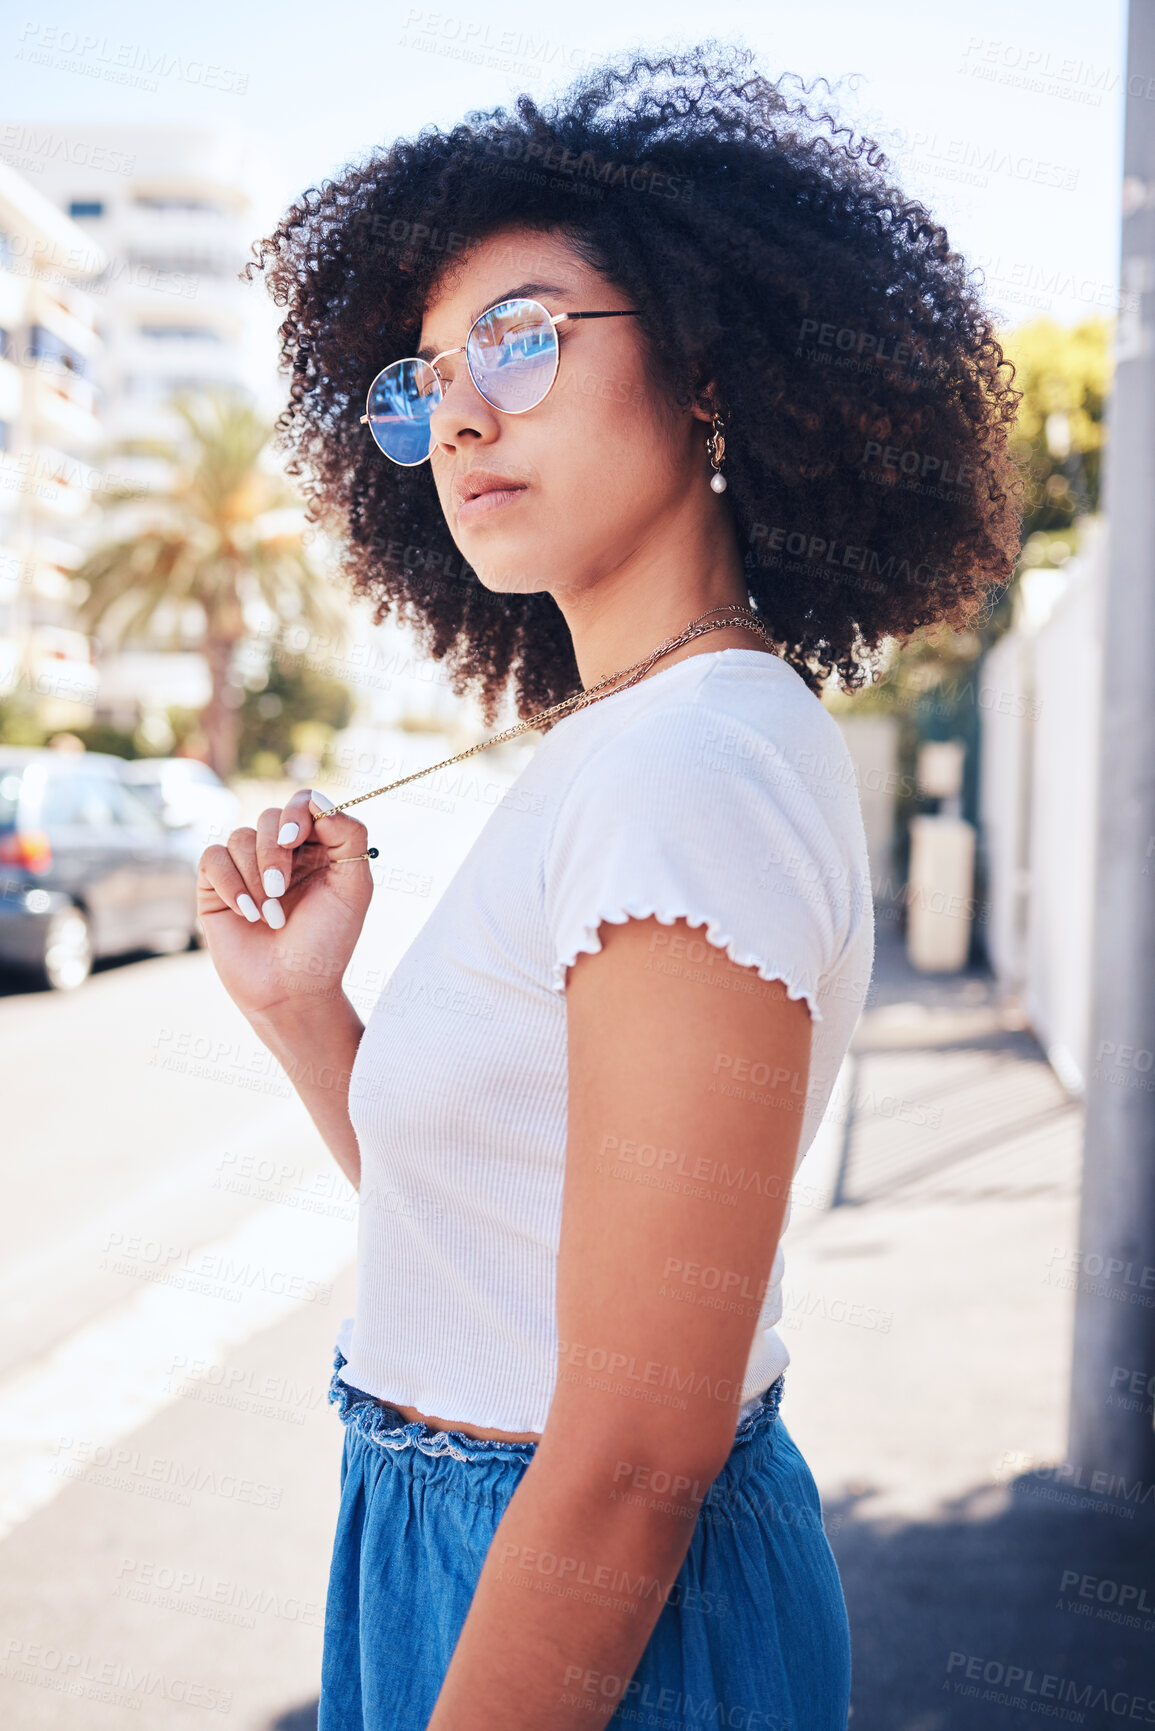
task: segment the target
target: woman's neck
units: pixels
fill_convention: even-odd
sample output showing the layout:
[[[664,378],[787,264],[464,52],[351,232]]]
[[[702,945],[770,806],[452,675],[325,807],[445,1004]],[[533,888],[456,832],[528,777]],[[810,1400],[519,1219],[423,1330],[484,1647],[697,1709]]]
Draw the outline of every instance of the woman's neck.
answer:
[[[583,687],[587,689],[645,659],[660,644],[681,634],[691,622],[714,609],[750,606],[737,546],[719,546],[716,541],[700,560],[687,561],[684,551],[661,570],[653,558],[641,565],[636,560],[578,592],[553,592],[568,625]],[[760,633],[738,625],[727,625],[678,647],[655,664],[655,671],[698,653],[732,647],[769,649]]]

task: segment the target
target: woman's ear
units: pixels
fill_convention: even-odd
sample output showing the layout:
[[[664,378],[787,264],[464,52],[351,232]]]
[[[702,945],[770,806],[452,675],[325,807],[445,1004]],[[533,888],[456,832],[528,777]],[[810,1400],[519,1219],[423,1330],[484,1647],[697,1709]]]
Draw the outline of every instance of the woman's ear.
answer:
[[[711,422],[714,413],[719,412],[717,408],[717,393],[714,381],[712,379],[696,387],[690,413],[696,418],[706,422]]]

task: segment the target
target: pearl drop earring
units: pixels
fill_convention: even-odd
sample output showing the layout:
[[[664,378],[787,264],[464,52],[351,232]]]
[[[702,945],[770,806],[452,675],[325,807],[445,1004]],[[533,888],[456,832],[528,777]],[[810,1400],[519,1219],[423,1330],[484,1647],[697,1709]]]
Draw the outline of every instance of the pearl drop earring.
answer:
[[[725,448],[724,424],[720,416],[715,412],[712,416],[711,431],[707,439],[707,447],[711,463],[715,471],[710,480],[711,489],[720,494],[727,489],[727,480],[720,470]]]

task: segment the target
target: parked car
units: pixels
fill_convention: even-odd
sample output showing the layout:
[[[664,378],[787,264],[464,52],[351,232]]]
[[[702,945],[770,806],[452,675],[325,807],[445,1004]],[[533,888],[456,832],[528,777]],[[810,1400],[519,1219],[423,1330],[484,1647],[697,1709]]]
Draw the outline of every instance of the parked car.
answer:
[[[194,758],[144,758],[126,762],[123,772],[125,780],[140,793],[166,822],[174,827],[180,839],[179,845],[196,861],[208,845],[226,842],[229,835],[241,822],[241,802],[208,765]]]
[[[88,977],[94,958],[142,950],[171,954],[201,940],[195,901],[196,868],[179,835],[124,778],[125,760],[109,754],[0,746],[0,963],[33,972],[55,989],[74,989]]]

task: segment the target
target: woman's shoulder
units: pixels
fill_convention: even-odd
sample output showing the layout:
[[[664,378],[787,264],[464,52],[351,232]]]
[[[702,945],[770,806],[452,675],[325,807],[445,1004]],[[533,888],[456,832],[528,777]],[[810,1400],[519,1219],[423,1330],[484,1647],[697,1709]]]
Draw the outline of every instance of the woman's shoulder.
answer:
[[[806,790],[826,804],[848,787],[857,801],[854,771],[845,739],[834,718],[793,667],[776,655],[760,650],[730,650],[690,657],[606,703],[598,724],[583,738],[573,734],[572,789],[599,776],[628,784],[634,779],[696,783],[719,777],[722,788],[745,782],[764,788]]]
[[[837,724],[793,669],[751,653],[689,659],[652,683],[644,703],[624,704],[584,733],[584,752],[559,801],[543,863],[544,908],[555,938],[553,983],[560,988],[566,968],[581,949],[597,949],[599,924],[652,916],[665,925],[683,917],[742,965],[758,965],[765,978],[785,978],[807,994],[817,1017],[817,984],[843,957],[861,915],[861,887],[866,880],[857,792]]]

